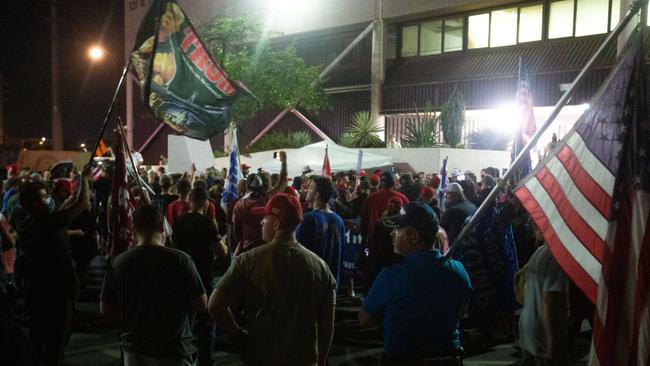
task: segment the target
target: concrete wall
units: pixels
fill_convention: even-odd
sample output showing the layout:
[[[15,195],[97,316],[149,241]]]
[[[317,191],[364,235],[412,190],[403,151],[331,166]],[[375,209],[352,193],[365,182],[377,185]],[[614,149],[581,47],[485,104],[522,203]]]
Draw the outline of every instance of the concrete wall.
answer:
[[[404,167],[407,163],[414,171],[433,172],[438,172],[441,170],[444,158],[448,157],[447,169],[450,172],[456,169],[462,172],[469,170],[474,172],[477,176],[481,169],[490,166],[495,167],[500,169],[508,167],[510,162],[510,153],[507,151],[494,151],[463,149],[437,148],[411,148],[397,149],[382,148],[378,149],[364,149],[362,150],[393,157],[393,163],[400,167]]]
[[[245,14],[267,26],[270,31],[285,35],[340,27],[370,22],[374,18],[375,0],[209,0],[178,0],[178,2],[195,25],[205,23],[217,15],[232,14]],[[426,16],[440,15],[498,4],[518,2],[515,0],[389,0],[383,0],[383,18],[390,21]],[[140,21],[149,6],[150,0],[125,0],[125,54],[130,53]]]
[[[414,148],[396,149],[380,148],[378,149],[362,149],[366,151],[392,157],[397,170],[407,164],[416,172],[421,171],[428,173],[439,172],[442,166],[442,161],[447,155],[448,159],[447,167],[449,172],[457,169],[463,173],[468,170],[472,171],[478,176],[481,169],[490,166],[500,169],[507,168],[510,162],[510,153],[506,151],[493,151],[462,149],[436,148]],[[250,157],[241,156],[241,162],[249,165],[255,170],[263,164],[272,159],[272,151],[266,151],[250,154]],[[229,157],[215,158],[215,168],[220,169],[229,167]],[[287,152],[295,149],[286,149]],[[291,161],[287,161],[290,166]]]

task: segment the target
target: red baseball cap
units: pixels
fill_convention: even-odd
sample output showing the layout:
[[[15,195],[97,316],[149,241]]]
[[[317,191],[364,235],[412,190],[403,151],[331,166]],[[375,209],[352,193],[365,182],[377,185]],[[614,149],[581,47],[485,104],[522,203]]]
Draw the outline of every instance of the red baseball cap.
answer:
[[[372,175],[369,180],[372,185],[378,185],[380,181],[380,177],[377,175]]]
[[[241,164],[241,169],[244,170],[249,170],[250,168],[250,166],[245,163]]]
[[[274,215],[284,222],[297,225],[303,220],[303,214],[301,204],[295,196],[292,196],[285,193],[277,193],[271,197],[271,198],[264,207],[253,207],[251,210],[251,214],[257,216],[265,216]]]
[[[423,186],[420,192],[419,197],[427,201],[429,201],[435,196],[435,192],[436,193],[434,188],[430,186]]]

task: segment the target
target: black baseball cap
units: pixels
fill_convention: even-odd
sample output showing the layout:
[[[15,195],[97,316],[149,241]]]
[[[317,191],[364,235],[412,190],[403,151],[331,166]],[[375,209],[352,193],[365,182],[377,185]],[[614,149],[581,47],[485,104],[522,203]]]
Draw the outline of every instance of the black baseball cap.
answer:
[[[390,185],[394,183],[395,179],[395,175],[392,172],[388,171],[384,171],[383,173],[382,171],[380,178],[380,182],[382,185],[386,185],[386,184]]]
[[[382,219],[384,225],[393,228],[411,227],[419,231],[425,232],[429,232],[434,234],[438,232],[439,228],[438,220],[437,216],[430,206],[422,202],[410,202],[403,207],[398,215],[390,216]]]

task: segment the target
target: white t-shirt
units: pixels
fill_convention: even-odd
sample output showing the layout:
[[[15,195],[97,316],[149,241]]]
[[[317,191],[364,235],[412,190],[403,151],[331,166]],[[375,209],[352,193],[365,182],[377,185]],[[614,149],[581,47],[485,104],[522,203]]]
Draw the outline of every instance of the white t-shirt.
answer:
[[[566,306],[566,320],[560,324],[566,324],[565,328],[556,330],[554,334],[561,338],[559,343],[566,346],[565,355],[568,360],[568,300],[569,280],[551,253],[547,245],[543,245],[533,254],[528,263],[528,269],[526,277],[526,284],[524,298],[524,305],[519,322],[520,347],[538,358],[551,358],[550,351],[547,346],[547,342],[544,324],[543,292],[560,292],[565,293],[567,301]]]

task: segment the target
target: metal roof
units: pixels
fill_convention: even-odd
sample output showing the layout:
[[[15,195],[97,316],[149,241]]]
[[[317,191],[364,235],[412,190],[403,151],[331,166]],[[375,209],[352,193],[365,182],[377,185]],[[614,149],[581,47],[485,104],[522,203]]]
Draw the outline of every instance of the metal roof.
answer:
[[[530,74],[554,73],[580,70],[594,53],[604,39],[604,35],[574,38],[540,42],[514,46],[463,51],[431,56],[395,59],[387,66],[385,86],[391,86],[415,84],[427,84],[443,82],[501,78],[516,75],[518,71],[518,56],[523,56],[527,63]],[[596,67],[606,67],[612,65],[615,59],[615,46],[610,46],[606,54],[598,62]]]

